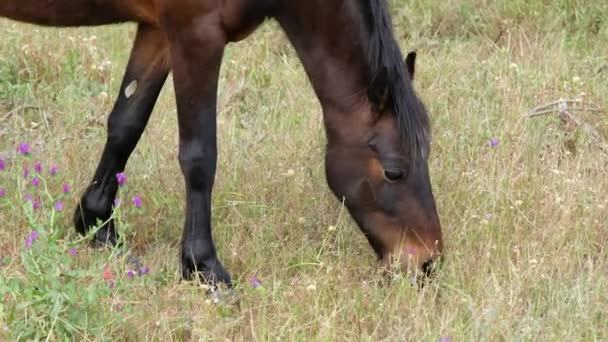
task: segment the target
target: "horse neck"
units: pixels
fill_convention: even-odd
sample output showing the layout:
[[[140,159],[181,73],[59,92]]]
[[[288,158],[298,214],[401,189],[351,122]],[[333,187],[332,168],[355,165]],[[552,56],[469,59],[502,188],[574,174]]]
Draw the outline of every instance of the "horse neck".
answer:
[[[289,38],[303,64],[304,68],[323,109],[326,127],[329,139],[346,139],[347,132],[353,133],[359,125],[362,131],[371,121],[367,92],[368,82],[367,43],[364,19],[356,1],[306,0],[308,1],[287,1],[277,19]]]

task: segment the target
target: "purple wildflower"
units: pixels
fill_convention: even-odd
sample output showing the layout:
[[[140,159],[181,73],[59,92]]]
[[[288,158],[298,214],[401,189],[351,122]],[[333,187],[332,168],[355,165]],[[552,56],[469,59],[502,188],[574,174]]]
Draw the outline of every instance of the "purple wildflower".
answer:
[[[30,171],[29,167],[25,167],[24,165],[23,173],[23,177],[26,178],[29,176],[30,172]]]
[[[24,200],[27,201],[32,201],[33,199],[32,195],[28,194],[25,194],[23,197]]]
[[[32,180],[32,184],[34,187],[38,187],[40,184],[40,180],[36,177],[35,176]]]
[[[257,277],[258,276],[254,276],[250,281],[251,286],[255,288],[259,287],[260,285],[261,287],[261,283]]]
[[[6,190],[4,188],[0,188],[0,198],[5,196],[6,194]]]
[[[59,201],[55,203],[55,206],[54,206],[57,211],[60,212],[64,209],[64,206],[62,202],[60,201]]]
[[[117,173],[116,176],[118,183],[119,186],[123,186],[126,182],[127,181],[126,174],[123,172],[119,172],[121,173]]]
[[[77,254],[77,249],[75,248],[70,248],[69,250],[69,254],[72,256],[76,256]]]
[[[41,204],[39,200],[35,199],[32,203],[33,209],[39,209],[41,206]]]
[[[36,162],[34,165],[34,170],[38,173],[40,173],[42,169],[42,164],[40,162]]]
[[[114,280],[110,280],[109,282],[108,280],[108,286],[111,290],[112,289],[115,287],[115,282]]]
[[[131,199],[133,199],[133,203],[136,208],[140,208],[142,205],[142,200],[139,196],[135,196]]]
[[[138,269],[138,275],[140,276],[147,275],[150,271],[150,267],[148,266],[141,268]]]
[[[113,203],[114,205],[114,207],[118,207],[120,203],[120,199],[116,198]]]
[[[447,337],[441,337],[439,340],[439,342],[450,342],[451,340],[449,336],[445,336]]]
[[[22,154],[26,155],[29,154],[30,150],[30,148],[28,144],[26,143],[21,143],[18,148],[19,153]]]
[[[50,168],[49,173],[51,175],[55,175],[57,172],[57,167],[54,165]]]
[[[496,138],[494,138],[490,140],[489,145],[491,147],[495,147],[499,145],[499,140]]]
[[[127,272],[127,277],[132,279],[133,277],[134,279],[135,273],[131,270],[129,269]]]
[[[70,192],[70,188],[68,183],[64,183],[63,186],[63,193],[68,193]]]
[[[34,241],[38,239],[39,235],[37,232],[38,231],[33,231],[26,237],[25,242],[26,248],[31,249]]]
[[[0,159],[0,171],[4,170],[5,168],[5,163],[3,159]]]
[[[413,255],[415,250],[414,249],[413,247],[410,247],[408,251],[409,254],[412,255]]]

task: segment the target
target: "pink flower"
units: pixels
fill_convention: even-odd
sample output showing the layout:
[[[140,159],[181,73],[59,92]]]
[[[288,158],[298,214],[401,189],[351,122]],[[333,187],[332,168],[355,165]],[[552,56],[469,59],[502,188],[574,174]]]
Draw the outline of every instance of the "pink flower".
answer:
[[[26,178],[29,176],[30,172],[30,171],[29,167],[24,166],[23,173],[23,177]]]
[[[40,184],[40,180],[36,177],[35,176],[32,180],[32,184],[34,187],[38,187]]]
[[[0,171],[4,170],[5,168],[5,164],[4,160],[0,159]]]
[[[60,212],[64,209],[63,203],[60,201],[59,201],[55,203],[55,206],[54,206],[57,211]]]
[[[127,272],[128,279],[129,278],[134,278],[135,274],[132,270],[129,269]]]
[[[38,173],[40,173],[42,169],[42,164],[40,162],[36,162],[34,165],[34,170]]]
[[[111,289],[115,287],[115,283],[112,272],[111,273],[110,267],[107,263],[104,267],[103,276],[102,274],[103,279],[107,282],[108,285]]]
[[[27,249],[31,249],[33,245],[33,241],[34,242],[38,239],[39,235],[37,232],[38,231],[33,231],[26,237],[25,242],[25,244]]]
[[[6,194],[6,190],[4,188],[0,188],[0,198],[5,196]]]
[[[18,148],[18,152],[21,154],[26,155],[30,153],[30,148],[28,144],[26,143],[21,143]]]
[[[254,276],[250,281],[251,286],[255,288],[259,287],[260,285],[261,287],[261,283],[257,277],[258,276]]]
[[[76,256],[77,254],[77,249],[75,248],[70,248],[69,250],[69,254],[72,256]]]
[[[63,186],[63,193],[68,193],[70,192],[70,188],[68,183],[64,183]]]
[[[109,265],[106,264],[104,267],[104,269],[103,276],[102,276],[104,280],[109,281],[113,280],[113,276],[111,271]]]
[[[491,147],[495,147],[499,145],[499,140],[496,138],[494,138],[490,140],[489,145]]]
[[[142,205],[142,199],[138,196],[134,196],[132,199],[135,207],[138,208],[140,208]]]
[[[120,199],[116,198],[113,203],[115,208],[119,206],[120,202]]]
[[[39,209],[41,206],[41,204],[39,200],[35,199],[32,203],[33,209]]]
[[[117,173],[116,176],[118,183],[119,186],[123,186],[126,182],[127,181],[126,174],[123,172],[119,172],[121,173]]]
[[[53,165],[50,169],[49,172],[50,175],[55,175],[57,172],[57,167]]]

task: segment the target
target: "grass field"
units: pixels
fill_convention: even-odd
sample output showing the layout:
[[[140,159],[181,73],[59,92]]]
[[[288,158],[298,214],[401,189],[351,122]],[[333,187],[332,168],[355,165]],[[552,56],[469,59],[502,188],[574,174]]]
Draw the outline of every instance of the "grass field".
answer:
[[[320,108],[296,56],[275,23],[264,24],[250,39],[228,47],[221,78],[219,107],[220,157],[213,202],[214,234],[221,258],[237,282],[238,304],[214,305],[195,284],[179,282],[178,249],[184,210],[184,186],[177,160],[177,132],[175,104],[171,83],[167,82],[150,123],[127,168],[127,183],[120,191],[116,216],[132,250],[151,268],[149,274],[131,276],[125,261],[108,250],[92,250],[73,230],[71,219],[75,203],[91,177],[105,141],[105,122],[118,89],[135,26],[55,30],[0,20],[0,156],[6,167],[0,174],[0,227],[0,339],[157,340],[488,341],[596,341],[608,339],[608,156],[587,132],[564,125],[555,114],[526,119],[523,114],[535,106],[562,98],[581,99],[605,110],[601,112],[575,111],[575,115],[608,139],[608,3],[603,0],[450,0],[393,0],[393,14],[401,47],[419,52],[415,85],[433,117],[433,149],[429,163],[446,245],[446,260],[433,283],[419,291],[397,275],[389,285],[379,283],[375,257],[363,236],[326,187],[323,168],[324,135]],[[30,144],[29,156],[15,153],[20,143]],[[135,209],[133,196],[141,196],[143,205]],[[42,205],[34,211],[27,194]],[[42,181],[38,188],[31,185],[34,176]],[[35,162],[42,162],[41,175],[35,171]],[[31,169],[24,179],[22,162]],[[262,285],[251,286],[254,276]],[[54,164],[58,173],[48,174]]]

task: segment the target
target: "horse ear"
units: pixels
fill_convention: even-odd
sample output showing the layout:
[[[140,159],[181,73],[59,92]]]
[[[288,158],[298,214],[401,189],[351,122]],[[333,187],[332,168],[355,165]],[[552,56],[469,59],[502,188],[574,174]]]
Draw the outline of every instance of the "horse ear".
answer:
[[[405,64],[411,81],[415,80],[414,79],[415,70],[416,52],[414,51],[411,52],[410,51],[406,57],[405,62]]]

